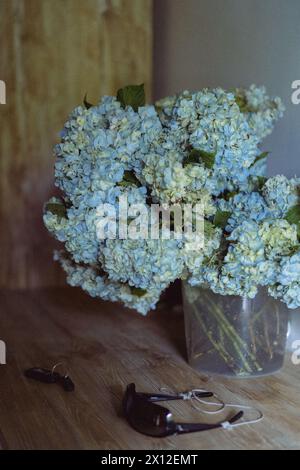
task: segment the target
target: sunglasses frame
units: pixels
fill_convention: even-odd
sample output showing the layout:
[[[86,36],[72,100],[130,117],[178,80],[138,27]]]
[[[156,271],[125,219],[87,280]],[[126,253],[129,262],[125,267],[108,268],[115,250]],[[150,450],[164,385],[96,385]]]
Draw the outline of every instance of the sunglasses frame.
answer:
[[[166,394],[153,394],[136,392],[135,385],[136,384],[132,383],[127,386],[123,399],[123,411],[126,418],[131,427],[143,434],[154,437],[166,437],[172,435],[204,431],[219,428],[229,427],[243,416],[243,410],[236,413],[231,419],[214,424],[204,423],[178,423],[173,420],[173,416],[169,409],[155,403],[164,401],[185,399],[183,394],[174,395]],[[153,427],[153,432],[145,429],[141,430],[141,425],[137,425],[134,415],[137,412],[145,415],[152,416],[151,422],[146,424]],[[204,392],[197,392],[199,397],[212,397],[214,393],[202,391]],[[164,428],[159,434],[155,433],[155,428],[159,429],[159,426]]]

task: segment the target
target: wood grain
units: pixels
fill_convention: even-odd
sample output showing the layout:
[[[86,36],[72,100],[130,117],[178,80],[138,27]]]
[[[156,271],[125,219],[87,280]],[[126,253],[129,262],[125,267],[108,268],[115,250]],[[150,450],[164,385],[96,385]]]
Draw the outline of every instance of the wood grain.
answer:
[[[61,271],[52,261],[52,252],[54,245],[43,226],[41,218],[43,204],[54,192],[52,149],[68,113],[81,102],[86,91],[90,101],[95,103],[102,94],[114,94],[119,87],[125,84],[144,82],[149,100],[151,84],[152,26],[152,0],[0,0],[0,79],[6,82],[7,105],[0,105],[0,246],[1,257],[0,276],[0,286],[11,287],[29,287],[55,285],[65,281]]]
[[[27,291],[0,291],[0,337],[7,343],[7,365],[0,366],[0,447],[12,449],[300,449],[300,399],[299,366],[292,365],[288,356],[285,368],[277,375],[264,378],[247,380],[213,379],[198,373],[187,364],[185,358],[183,315],[179,310],[165,309],[162,303],[159,309],[145,318],[116,304],[102,302],[90,298],[77,288],[50,288]],[[178,392],[194,387],[203,387],[218,393],[224,400],[257,406],[263,411],[265,418],[261,423],[230,431],[216,430],[204,433],[158,439],[148,438],[131,429],[121,415],[121,399],[126,384],[135,381],[138,390],[153,392],[163,386]],[[66,393],[59,386],[40,384],[23,377],[23,370],[33,366],[50,367],[61,360],[65,363],[76,386],[75,393]],[[177,420],[208,421],[206,417],[199,414],[186,403],[169,404]]]

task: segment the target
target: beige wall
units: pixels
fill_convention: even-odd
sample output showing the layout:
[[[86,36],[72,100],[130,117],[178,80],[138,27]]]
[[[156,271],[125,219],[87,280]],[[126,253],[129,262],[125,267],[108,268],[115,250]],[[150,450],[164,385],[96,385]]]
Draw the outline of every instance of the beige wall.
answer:
[[[154,21],[155,40],[154,57],[154,93],[156,98],[184,89],[198,89],[205,86],[222,86],[228,88],[238,86],[247,86],[252,83],[265,84],[271,93],[280,95],[284,99],[287,109],[284,119],[278,124],[274,133],[265,142],[265,148],[272,151],[269,173],[281,172],[290,176],[296,173],[300,176],[300,106],[292,105],[290,100],[292,80],[300,79],[300,0],[155,0]]]

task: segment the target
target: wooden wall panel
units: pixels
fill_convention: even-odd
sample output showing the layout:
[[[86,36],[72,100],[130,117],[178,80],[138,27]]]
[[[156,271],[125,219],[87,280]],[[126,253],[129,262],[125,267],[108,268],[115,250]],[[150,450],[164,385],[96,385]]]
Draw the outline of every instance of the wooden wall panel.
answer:
[[[53,165],[52,148],[57,140],[57,136],[69,111],[81,102],[86,91],[91,102],[96,101],[102,94],[115,94],[117,88],[126,84],[144,82],[150,100],[152,45],[152,0],[0,0],[0,79],[6,82],[7,104],[0,107],[0,287],[30,287],[63,283],[64,277],[59,268],[52,261],[52,251],[55,244],[44,229],[41,218],[43,203],[53,192]]]

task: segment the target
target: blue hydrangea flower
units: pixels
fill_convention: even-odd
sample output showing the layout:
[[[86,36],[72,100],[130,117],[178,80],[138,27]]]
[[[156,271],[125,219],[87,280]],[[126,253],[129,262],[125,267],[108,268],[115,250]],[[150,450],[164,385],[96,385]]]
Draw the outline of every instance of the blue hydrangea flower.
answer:
[[[196,92],[185,91],[173,97],[164,98],[154,106],[146,105],[135,110],[130,106],[122,107],[115,97],[103,97],[98,105],[87,108],[79,106],[71,113],[61,133],[61,141],[55,148],[55,183],[62,192],[62,198],[51,198],[45,207],[44,222],[49,231],[64,245],[64,250],[54,256],[66,271],[68,283],[80,286],[92,296],[107,300],[120,301],[144,314],[156,305],[162,292],[174,279],[187,278],[191,285],[207,285],[215,292],[225,295],[254,296],[259,285],[268,286],[270,294],[284,301],[292,308],[300,304],[299,255],[300,249],[296,225],[285,220],[288,210],[298,203],[299,180],[279,176],[268,179],[262,187],[258,184],[265,173],[265,160],[258,160],[260,142],[272,129],[276,120],[282,115],[283,107],[279,98],[268,98],[264,88],[251,87],[247,90],[226,91],[220,88],[203,90]],[[109,204],[116,216],[116,233],[122,221],[118,200],[125,195],[129,204],[143,204],[147,209],[145,219],[150,215],[150,204],[201,204],[205,218],[204,232],[194,244],[185,233],[181,239],[103,239],[99,237],[98,226],[101,219],[98,209],[101,204]],[[220,211],[230,213],[225,227],[219,227],[215,219]],[[204,236],[204,247],[200,243]],[[194,245],[200,249],[190,249]]]

